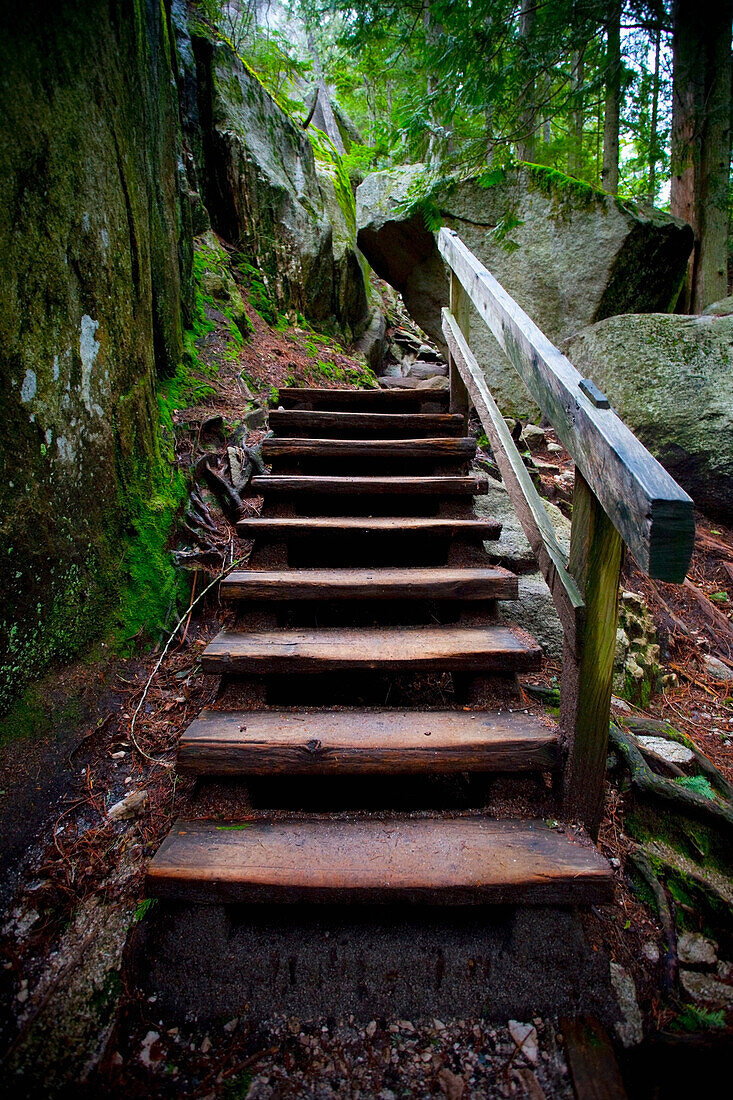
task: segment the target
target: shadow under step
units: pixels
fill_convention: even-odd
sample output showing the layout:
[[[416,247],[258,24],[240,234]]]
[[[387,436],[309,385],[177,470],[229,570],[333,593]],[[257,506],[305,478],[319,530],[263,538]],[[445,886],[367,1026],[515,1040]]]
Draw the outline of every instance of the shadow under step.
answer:
[[[456,817],[346,821],[316,818],[267,822],[219,823],[208,821],[178,821],[147,869],[147,894],[182,901],[252,903],[406,902],[443,905],[498,904],[589,905],[612,901],[613,881],[611,869],[599,852],[582,837],[546,826],[542,821],[495,820],[484,817]]]
[[[201,658],[201,669],[207,673],[246,673],[313,672],[354,669],[507,672],[533,671],[540,667],[542,651],[529,635],[513,626],[488,625],[480,628],[459,626],[287,629],[257,632],[222,630],[207,647]]]
[[[546,720],[526,714],[503,711],[384,711],[347,709],[335,711],[218,711],[205,709],[184,733],[179,746],[178,769],[188,774],[217,776],[298,774],[340,775],[545,771],[552,770],[558,764],[558,733]]]
[[[467,496],[486,495],[488,491],[488,480],[485,475],[449,476],[333,476],[311,475],[270,475],[255,476],[251,483],[253,492],[262,495],[314,493],[332,495],[394,495]]]
[[[513,573],[500,567],[470,568],[433,567],[424,568],[239,570],[231,573],[221,581],[221,596],[229,600],[247,599],[264,599],[272,601],[311,600],[380,600],[391,599],[512,600],[518,599],[518,579]]]
[[[285,408],[312,408],[317,410],[386,411],[394,411],[418,409],[422,403],[448,404],[449,392],[426,389],[395,391],[369,389],[365,390],[348,390],[317,388],[280,388],[277,402]]]
[[[237,531],[241,537],[276,540],[281,541],[289,538],[313,535],[358,535],[362,534],[395,535],[419,535],[425,537],[462,538],[498,541],[501,533],[501,524],[493,519],[408,516],[317,516],[313,517],[258,517],[242,519],[237,522]]]
[[[465,418],[459,413],[390,413],[290,410],[274,409],[269,412],[269,426],[278,435],[315,435],[319,438],[409,438],[442,436],[465,437]]]
[[[348,459],[361,458],[382,459],[424,459],[437,462],[446,461],[467,462],[474,458],[477,448],[476,440],[472,437],[453,436],[409,439],[326,439],[302,437],[278,437],[265,439],[262,446],[263,456],[266,462],[283,457],[304,458],[335,458]]]

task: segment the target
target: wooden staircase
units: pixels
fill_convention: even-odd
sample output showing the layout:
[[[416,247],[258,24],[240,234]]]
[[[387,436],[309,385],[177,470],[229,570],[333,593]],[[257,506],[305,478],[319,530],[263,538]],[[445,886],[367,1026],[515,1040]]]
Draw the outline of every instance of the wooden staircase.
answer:
[[[482,542],[499,537],[500,524],[473,516],[471,498],[486,491],[486,478],[469,470],[476,442],[467,436],[465,415],[445,411],[447,395],[432,391],[283,389],[262,453],[274,472],[254,478],[254,488],[265,496],[266,515],[238,523],[241,536],[256,539],[250,569],[231,573],[222,584],[222,597],[237,607],[237,626],[222,630],[203,654],[204,671],[223,674],[219,700],[192,723],[180,743],[179,770],[212,782],[255,776],[359,777],[373,792],[376,779],[470,773],[505,775],[516,784],[523,776],[557,774],[560,764],[558,730],[547,718],[527,714],[516,693],[515,674],[538,668],[542,651],[527,633],[497,621],[497,600],[517,599],[517,577],[488,563]],[[433,904],[601,904],[612,896],[611,870],[580,829],[512,816],[506,800],[487,804],[487,784],[478,787],[476,803],[456,811],[379,812],[362,803],[344,814],[297,814],[274,807],[262,820],[201,819],[178,822],[149,866],[149,894],[191,902],[416,902]],[[401,706],[376,705],[369,688],[375,677],[411,677],[419,702]],[[422,687],[438,677],[450,686],[442,706]]]

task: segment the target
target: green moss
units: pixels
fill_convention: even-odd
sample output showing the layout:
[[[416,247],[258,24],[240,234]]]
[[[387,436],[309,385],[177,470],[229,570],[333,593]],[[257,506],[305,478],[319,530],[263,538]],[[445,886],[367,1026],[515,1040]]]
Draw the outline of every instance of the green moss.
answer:
[[[566,201],[571,199],[575,208],[579,205],[588,207],[605,201],[606,197],[605,193],[582,181],[551,168],[541,165],[524,162],[521,166],[536,189],[540,191],[547,197],[560,201]]]

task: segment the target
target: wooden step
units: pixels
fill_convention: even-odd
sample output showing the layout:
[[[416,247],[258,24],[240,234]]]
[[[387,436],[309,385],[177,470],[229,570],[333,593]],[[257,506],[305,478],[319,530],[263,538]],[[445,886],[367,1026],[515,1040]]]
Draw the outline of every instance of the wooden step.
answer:
[[[470,461],[475,456],[477,445],[474,437],[444,437],[409,439],[365,440],[323,439],[292,437],[264,439],[262,450],[265,461],[283,457],[404,459],[422,458],[435,461]]]
[[[237,523],[237,530],[241,537],[276,540],[315,535],[417,535],[425,537],[462,538],[485,540],[497,540],[501,533],[501,524],[494,519],[462,518],[382,516],[374,517],[348,516],[322,517],[258,517],[241,519]]]
[[[286,388],[279,389],[278,404],[287,409],[309,407],[319,410],[332,410],[397,411],[401,408],[413,408],[423,403],[447,404],[449,397],[448,392],[423,389],[391,392],[382,389],[350,390],[317,388]]]
[[[612,901],[613,879],[610,867],[597,850],[582,839],[538,821],[494,820],[484,817],[339,821],[318,819],[237,822],[178,821],[147,869],[147,894],[180,901],[254,903],[408,902],[447,905],[503,903],[579,905],[601,904]]]
[[[374,669],[391,670],[492,671],[511,672],[538,669],[542,650],[528,635],[513,626],[489,625],[480,628],[459,626],[286,629],[258,632],[246,632],[224,629],[208,645],[201,658],[202,670],[209,673],[243,673],[316,672],[333,670]]]
[[[518,598],[518,581],[516,576],[507,570],[498,567],[470,568],[437,567],[431,568],[387,568],[368,569],[236,570],[221,581],[221,596],[230,599],[261,599],[270,601],[309,600],[374,600],[395,599],[514,600]]]
[[[277,409],[269,412],[269,425],[277,435],[312,435],[321,438],[409,438],[443,436],[465,436],[465,420],[461,414],[443,413],[387,413],[328,411],[285,410]]]
[[[251,484],[254,492],[262,495],[316,493],[327,495],[335,494],[362,495],[407,495],[469,496],[484,495],[488,493],[488,478],[482,474],[459,476],[332,476],[310,475],[268,475],[253,476]]]
[[[223,775],[246,774],[371,774],[552,770],[558,762],[558,732],[542,719],[520,713],[444,711],[430,712],[353,710],[301,712],[231,712],[204,710],[182,735],[178,757],[178,769],[191,774]]]

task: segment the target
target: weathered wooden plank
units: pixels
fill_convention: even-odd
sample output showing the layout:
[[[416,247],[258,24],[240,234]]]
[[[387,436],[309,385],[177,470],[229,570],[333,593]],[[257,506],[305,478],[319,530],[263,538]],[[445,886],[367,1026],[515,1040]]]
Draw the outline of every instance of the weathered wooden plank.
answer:
[[[586,618],[582,645],[579,659],[566,647],[564,651],[561,699],[561,723],[566,745],[566,765],[563,786],[563,809],[569,818],[580,820],[592,835],[596,835],[603,813],[604,789],[617,618],[618,590],[623,548],[621,537],[580,472],[576,470],[569,568],[578,583],[586,605]]]
[[[609,865],[594,848],[539,821],[499,821],[481,817],[457,818],[338,821],[322,820],[230,823],[178,821],[149,866],[146,887],[149,895],[182,900],[259,903],[288,902],[411,902],[437,904],[523,903],[528,904],[599,904],[612,899],[612,877]]]
[[[473,496],[488,493],[488,482],[486,476],[481,474],[461,476],[360,476],[270,475],[254,476],[251,484],[254,492],[261,495],[316,493],[330,495],[334,494],[403,495]]]
[[[262,452],[266,461],[283,457],[404,459],[423,458],[439,461],[453,460],[469,461],[475,456],[477,445],[473,437],[445,437],[409,439],[367,440],[324,439],[293,437],[271,437],[263,441]]]
[[[409,669],[459,671],[529,671],[540,667],[542,650],[532,639],[517,628],[491,625],[479,629],[465,626],[289,629],[248,633],[224,629],[207,646],[201,658],[202,670],[213,673],[231,672],[252,673],[303,672],[362,669],[401,670]]]
[[[285,408],[311,408],[315,410],[371,410],[398,411],[402,408],[413,409],[424,403],[448,403],[448,394],[444,392],[419,389],[392,392],[383,389],[355,390],[328,389],[322,388],[283,388],[279,390],[278,403]],[[414,382],[416,388],[418,379],[408,380]]]
[[[326,600],[444,599],[457,600],[514,600],[518,598],[518,579],[513,573],[498,567],[474,568],[437,567],[433,568],[386,568],[375,569],[236,570],[221,581],[221,597],[227,599],[259,599],[280,601],[321,599]]]
[[[609,1036],[597,1020],[586,1017],[568,1017],[561,1020],[565,1048],[576,1100],[628,1100],[621,1074]]]
[[[442,228],[439,235],[439,249],[547,418],[642,569],[651,576],[665,581],[682,582],[688,567],[694,544],[694,519],[692,501],[611,409],[597,408],[580,388],[581,375],[551,343],[452,230]]]
[[[325,438],[414,438],[422,436],[461,436],[465,434],[464,418],[458,414],[442,413],[387,413],[335,411],[309,411],[297,409],[276,409],[269,413],[270,427],[278,434],[316,435]]]
[[[178,770],[198,774],[220,775],[243,774],[369,774],[552,770],[558,761],[557,731],[538,718],[520,713],[443,711],[429,713],[355,710],[300,712],[228,712],[204,710],[181,737],[178,758]]]
[[[452,360],[460,372],[491,445],[494,456],[515,509],[550,590],[568,642],[575,653],[578,649],[583,629],[584,603],[577,585],[567,568],[564,555],[557,541],[552,523],[517,449],[480,368],[450,312],[444,309],[442,325]]]
[[[344,516],[339,517],[254,517],[237,521],[237,532],[244,537],[255,537],[284,538],[331,534],[339,535],[360,534],[418,535],[428,537],[494,540],[499,538],[502,525],[493,519],[395,516],[377,517]]]

